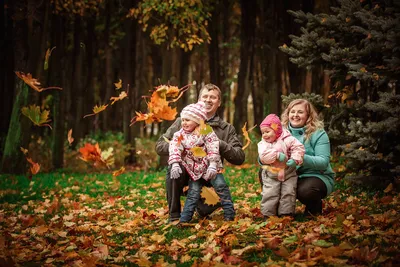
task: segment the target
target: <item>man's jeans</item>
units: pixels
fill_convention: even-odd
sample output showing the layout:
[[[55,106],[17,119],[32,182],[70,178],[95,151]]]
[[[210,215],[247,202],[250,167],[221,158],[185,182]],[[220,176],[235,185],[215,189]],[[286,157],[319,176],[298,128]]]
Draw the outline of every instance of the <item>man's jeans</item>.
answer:
[[[180,165],[182,169],[182,175],[177,179],[170,179],[170,172],[171,166],[168,167],[166,178],[167,202],[168,200],[169,213],[170,221],[178,220],[181,216],[181,204],[180,197],[182,194],[184,186],[188,185],[189,180],[191,180],[184,167]],[[216,178],[211,181],[211,184],[221,199],[221,203],[224,210],[224,217],[230,219],[234,217],[235,213],[231,196],[229,188],[222,174],[217,174]],[[206,216],[212,213],[216,209],[221,206],[218,204],[211,206],[204,204],[202,199],[198,200],[200,201],[195,201],[197,208],[199,212],[202,216]],[[198,180],[202,186],[208,183],[203,179]],[[190,191],[188,192],[189,204],[191,200]]]

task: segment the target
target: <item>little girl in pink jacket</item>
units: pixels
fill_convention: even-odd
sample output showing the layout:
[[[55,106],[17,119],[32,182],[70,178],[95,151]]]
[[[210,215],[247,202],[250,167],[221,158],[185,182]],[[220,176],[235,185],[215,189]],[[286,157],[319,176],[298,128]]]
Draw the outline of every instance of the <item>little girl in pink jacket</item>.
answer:
[[[261,174],[263,187],[262,191],[261,212],[266,218],[273,215],[293,215],[295,211],[296,195],[297,181],[296,166],[302,165],[305,150],[303,145],[285,129],[283,129],[279,117],[274,114],[269,114],[260,125],[262,135],[262,139],[258,144],[258,151],[260,163],[264,166]]]

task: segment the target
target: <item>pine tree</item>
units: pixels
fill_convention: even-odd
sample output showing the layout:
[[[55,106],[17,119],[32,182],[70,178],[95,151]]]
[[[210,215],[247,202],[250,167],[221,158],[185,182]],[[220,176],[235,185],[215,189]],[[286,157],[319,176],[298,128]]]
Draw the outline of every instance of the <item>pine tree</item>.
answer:
[[[367,1],[341,0],[338,7],[332,7],[332,14],[312,14],[299,11],[287,11],[296,18],[296,22],[304,24],[301,30],[302,34],[298,36],[290,35],[292,40],[290,46],[285,44],[279,48],[291,56],[290,60],[300,67],[310,68],[321,65],[329,72],[335,92],[330,96],[331,114],[328,126],[331,139],[342,142],[341,148],[348,163],[347,167],[349,176],[355,177],[396,178],[400,177],[400,146],[398,142],[400,135],[399,127],[400,71],[400,4],[393,1]]]

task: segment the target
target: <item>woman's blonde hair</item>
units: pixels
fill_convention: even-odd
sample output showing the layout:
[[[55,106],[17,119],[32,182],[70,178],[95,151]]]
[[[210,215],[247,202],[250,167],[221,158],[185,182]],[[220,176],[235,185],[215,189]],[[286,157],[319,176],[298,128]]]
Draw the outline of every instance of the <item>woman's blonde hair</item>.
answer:
[[[305,134],[305,140],[309,140],[311,136],[316,130],[320,130],[324,129],[324,125],[322,120],[320,119],[318,114],[315,108],[308,100],[304,99],[296,99],[292,101],[291,101],[282,114],[281,119],[282,125],[287,128],[288,128],[289,124],[289,114],[291,109],[295,106],[304,104],[307,112],[308,116],[305,126],[306,127]]]

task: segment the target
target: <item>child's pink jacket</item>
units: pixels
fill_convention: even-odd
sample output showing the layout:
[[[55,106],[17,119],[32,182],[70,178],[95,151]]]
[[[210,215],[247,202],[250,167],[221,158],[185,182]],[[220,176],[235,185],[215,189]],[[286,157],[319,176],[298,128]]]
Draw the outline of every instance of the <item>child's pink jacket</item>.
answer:
[[[218,170],[222,169],[222,163],[219,152],[219,140],[214,131],[206,135],[197,135],[194,131],[190,133],[186,133],[182,128],[179,131],[175,133],[169,145],[169,157],[168,164],[170,165],[174,163],[181,163],[185,168],[188,173],[193,180],[198,180],[205,174],[210,163],[215,162]],[[196,157],[190,149],[197,146],[202,148],[206,153],[206,157]]]

